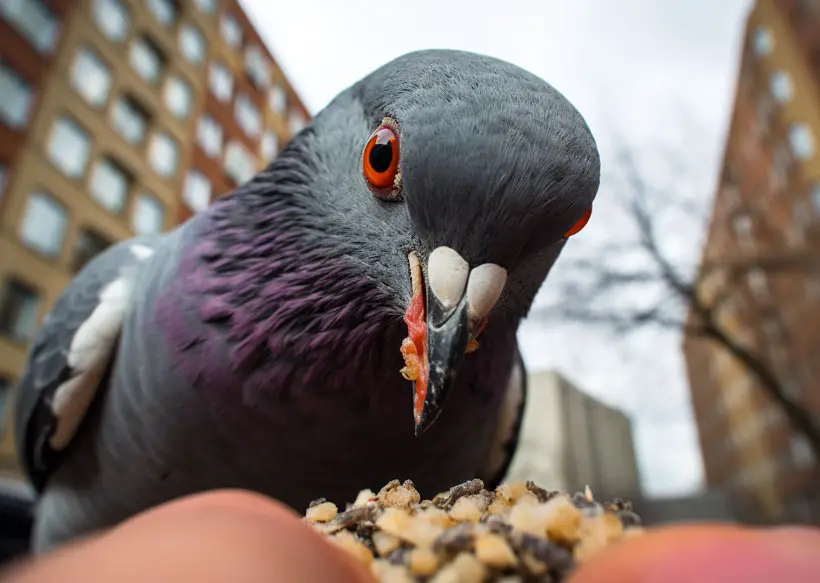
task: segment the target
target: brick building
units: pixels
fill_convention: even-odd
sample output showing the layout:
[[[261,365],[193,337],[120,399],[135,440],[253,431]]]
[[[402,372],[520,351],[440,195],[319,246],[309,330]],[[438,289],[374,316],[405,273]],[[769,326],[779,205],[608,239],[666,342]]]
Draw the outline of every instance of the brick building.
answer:
[[[306,110],[236,0],[3,0],[0,4],[0,472],[16,472],[10,412],[11,387],[24,362],[27,346],[41,318],[69,280],[92,256],[119,239],[167,229],[206,207],[213,197],[229,191],[254,174],[309,118]]]
[[[733,337],[768,364],[793,400],[820,417],[820,363],[814,358],[820,345],[820,277],[806,267],[778,268],[788,262],[818,257],[820,238],[820,3],[795,0],[757,0],[749,15],[741,56],[734,108],[729,127],[722,169],[702,259],[700,289]],[[746,509],[748,518],[766,521],[820,522],[820,469],[806,438],[792,430],[788,421],[741,364],[720,347],[695,337],[686,337],[683,346],[709,487],[724,489]],[[751,268],[736,272],[705,267],[729,258]]]

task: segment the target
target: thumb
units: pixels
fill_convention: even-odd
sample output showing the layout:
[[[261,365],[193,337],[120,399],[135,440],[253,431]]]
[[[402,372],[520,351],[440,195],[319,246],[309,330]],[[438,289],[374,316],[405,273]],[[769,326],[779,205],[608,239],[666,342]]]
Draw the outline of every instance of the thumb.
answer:
[[[643,536],[614,544],[581,568],[570,578],[569,583],[725,583],[734,582],[753,583],[770,583],[774,582],[807,583],[820,580],[820,529],[751,529],[732,525],[697,524],[663,527],[653,530]]]
[[[4,583],[99,583],[113,581],[126,583],[150,581],[158,583],[177,583],[181,581],[255,583],[271,583],[301,581],[321,581],[331,583],[369,583],[372,579],[369,573],[342,550],[330,545],[286,507],[260,495],[239,491],[218,491],[188,497],[164,504],[137,516],[109,531],[66,546],[40,558],[18,564],[0,579]]]

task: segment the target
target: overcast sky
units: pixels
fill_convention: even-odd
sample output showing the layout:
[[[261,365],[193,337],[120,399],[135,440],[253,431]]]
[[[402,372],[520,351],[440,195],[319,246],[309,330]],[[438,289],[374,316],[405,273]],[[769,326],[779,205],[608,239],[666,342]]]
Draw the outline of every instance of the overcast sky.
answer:
[[[337,93],[387,61],[409,51],[428,48],[452,48],[476,51],[508,60],[544,78],[566,95],[582,112],[599,141],[605,175],[613,140],[630,143],[642,157],[661,147],[674,150],[689,172],[685,189],[712,195],[732,100],[739,47],[750,0],[507,0],[500,2],[429,0],[360,1],[300,0],[296,2],[240,0],[311,112],[319,111]],[[680,338],[674,333],[643,333],[619,343],[597,331],[528,321],[519,335],[530,369],[556,368],[594,396],[628,411],[634,419],[643,484],[651,495],[675,495],[699,488],[702,471],[680,352]],[[615,224],[601,219],[603,200],[582,236],[601,245],[618,237]],[[699,253],[702,234],[691,229],[678,233],[675,247],[693,257]],[[598,197],[606,197],[608,186],[605,179]]]

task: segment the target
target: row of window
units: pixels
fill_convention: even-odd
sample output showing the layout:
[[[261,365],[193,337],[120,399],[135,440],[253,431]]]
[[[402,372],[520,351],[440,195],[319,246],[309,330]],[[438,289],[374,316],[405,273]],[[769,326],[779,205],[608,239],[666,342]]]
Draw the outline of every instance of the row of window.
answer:
[[[53,121],[46,145],[46,157],[67,177],[78,180],[84,178],[89,162],[92,139],[90,134],[72,117],[66,114],[61,114]],[[175,174],[179,161],[179,150],[177,142],[165,131],[157,130],[152,133],[149,143],[147,157],[151,166],[160,177],[167,178]],[[146,133],[145,120],[125,95],[117,103],[112,111],[112,122],[114,127],[128,143],[137,144],[142,142]]]
[[[18,229],[19,238],[28,248],[49,259],[54,259],[60,255],[67,235],[69,221],[67,208],[49,193],[42,190],[35,190],[28,195]],[[153,194],[145,192],[136,195],[131,214],[130,227],[138,235],[157,233],[162,229],[164,218],[164,208]],[[108,205],[114,200],[105,187],[119,188],[117,169],[112,166],[110,160],[102,159],[97,167],[99,171],[94,175],[100,177],[92,183],[92,196]],[[97,239],[108,240],[99,235]]]
[[[254,44],[246,46],[244,53],[244,63],[247,74],[257,88],[268,91],[270,108],[277,113],[284,113],[288,106],[286,91],[280,86],[272,82],[271,68],[261,48]],[[115,42],[123,42],[126,36],[129,18],[127,10],[120,0],[95,0],[95,20],[109,39]],[[131,56],[132,65],[150,81],[159,78],[166,59],[157,45],[144,38],[132,45]],[[195,64],[201,64],[205,57],[205,39],[201,32],[191,24],[183,22],[179,25],[178,38],[179,49],[185,58]],[[215,62],[210,65],[209,84],[213,93],[220,101],[229,102],[233,92],[233,78],[227,66],[221,62]],[[241,48],[243,41],[242,28],[233,16],[226,12],[220,16],[219,32],[226,44],[235,49]],[[171,0],[148,0],[148,7],[160,23],[170,26],[177,22],[180,12],[178,3]],[[257,137],[261,125],[259,113],[242,102],[238,107],[237,118],[244,130],[252,137]],[[298,133],[306,122],[300,112],[293,110],[288,117],[291,133]],[[205,13],[212,13],[215,9],[215,0],[197,0],[198,7]]]
[[[793,153],[796,158],[802,161],[810,159],[815,154],[815,137],[808,125],[800,121],[794,121],[789,124],[787,131],[788,139]],[[792,101],[795,94],[795,85],[789,72],[778,68],[769,75],[769,91],[777,104],[784,105]],[[753,51],[758,58],[764,58],[772,54],[774,49],[775,39],[771,30],[763,26],[757,26],[752,33],[751,43]],[[769,126],[767,120],[773,112],[764,98],[757,102],[758,114],[761,119],[763,127]]]
[[[115,43],[120,43],[124,42],[128,34],[131,19],[128,10],[120,0],[94,0],[93,7],[93,20],[102,33],[111,41]],[[203,64],[205,57],[206,43],[203,33],[193,24],[189,22],[184,22],[179,25],[177,36],[177,41],[179,50],[183,57],[194,65]],[[153,67],[165,61],[161,51],[153,43],[149,45],[139,45],[137,49],[143,52],[138,56],[145,61],[146,65]],[[171,16],[171,11],[158,7],[163,4],[173,4],[164,0],[148,0],[147,4],[150,11],[162,22]]]

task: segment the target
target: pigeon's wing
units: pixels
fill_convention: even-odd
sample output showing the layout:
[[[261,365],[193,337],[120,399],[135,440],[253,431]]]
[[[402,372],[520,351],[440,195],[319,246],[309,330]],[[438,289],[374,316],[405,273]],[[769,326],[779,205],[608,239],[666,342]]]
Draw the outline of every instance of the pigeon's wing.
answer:
[[[153,254],[151,238],[141,237],[112,246],[91,260],[67,286],[47,314],[31,346],[24,371],[18,382],[15,415],[15,426],[18,452],[24,468],[36,489],[40,491],[60,460],[60,455],[71,442],[109,371],[130,300],[136,265]]]
[[[503,481],[508,471],[519,442],[527,394],[527,381],[526,368],[520,352],[516,347],[516,353],[513,363],[500,413],[498,422],[486,465],[481,474],[487,488],[494,489]]]

